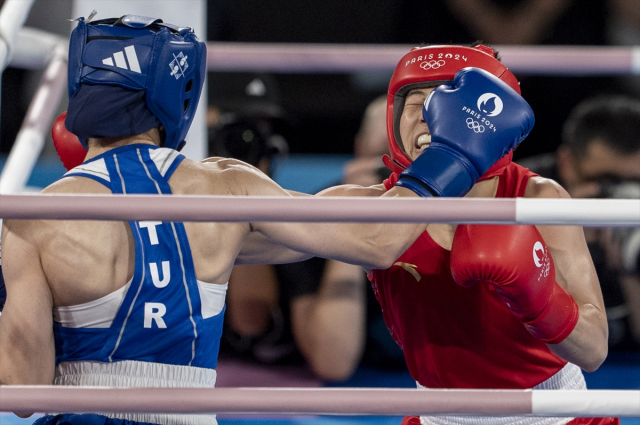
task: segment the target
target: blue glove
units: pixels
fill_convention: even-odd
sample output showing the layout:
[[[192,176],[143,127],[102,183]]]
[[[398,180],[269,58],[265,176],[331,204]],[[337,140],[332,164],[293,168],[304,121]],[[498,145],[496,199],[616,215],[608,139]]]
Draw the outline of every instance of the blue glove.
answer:
[[[534,114],[527,102],[509,86],[497,77],[481,69],[468,67],[457,72],[452,83],[443,84],[432,91],[425,101],[422,116],[430,130],[431,143],[413,163],[400,174],[397,185],[410,189],[422,196],[435,196],[452,197],[465,195],[480,177],[497,161],[514,148],[530,133],[534,123]]]

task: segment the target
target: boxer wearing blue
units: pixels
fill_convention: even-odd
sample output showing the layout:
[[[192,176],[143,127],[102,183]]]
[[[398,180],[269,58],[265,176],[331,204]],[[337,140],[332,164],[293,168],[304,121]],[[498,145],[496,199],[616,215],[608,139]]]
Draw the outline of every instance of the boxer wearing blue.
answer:
[[[290,262],[317,255],[370,268],[386,268],[426,229],[423,224],[246,223],[184,223],[149,221],[143,222],[8,220],[3,224],[3,267],[8,295],[0,326],[0,385],[84,385],[138,387],[212,387],[215,383],[216,358],[227,282],[234,264],[261,264]],[[185,195],[293,196],[255,168],[234,159],[215,158],[196,163],[177,154],[193,118],[204,78],[206,50],[190,29],[173,26],[156,19],[134,16],[90,22],[81,21],[71,37],[69,68],[69,107],[65,127],[80,139],[65,138],[65,143],[82,143],[87,151],[85,162],[42,191],[46,194],[118,194],[145,193]],[[129,421],[164,424],[215,424],[215,417],[199,415],[131,415],[124,413],[107,413],[90,419],[114,424]],[[482,162],[490,165],[513,146],[513,139],[496,138],[497,147]],[[85,415],[46,416],[45,423],[85,423]],[[422,181],[439,181],[435,171],[425,167],[411,172]],[[478,150],[476,146],[460,143],[450,163]],[[398,186],[384,193],[385,197],[417,197],[413,191]],[[446,182],[437,189],[449,193]],[[457,183],[456,192],[469,190]]]

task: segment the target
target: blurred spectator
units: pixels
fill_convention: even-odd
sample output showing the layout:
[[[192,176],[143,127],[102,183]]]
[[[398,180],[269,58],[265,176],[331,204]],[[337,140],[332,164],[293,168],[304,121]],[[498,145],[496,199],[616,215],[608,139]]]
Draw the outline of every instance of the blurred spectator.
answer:
[[[467,27],[474,36],[490,44],[504,44],[527,45],[539,44],[547,39],[561,17],[570,7],[575,0],[534,0],[512,1],[476,0],[444,0],[448,7]]]
[[[607,24],[607,39],[611,44],[620,45],[636,45],[640,44],[640,3],[635,0],[609,0],[608,3],[609,10]]]
[[[563,134],[563,142],[555,154],[546,154],[518,161],[524,166],[539,174],[559,181],[574,198],[640,198],[640,100],[621,96],[604,96],[591,99],[581,103],[574,109],[565,124]],[[609,343],[611,349],[640,349],[640,228],[585,228],[585,234],[601,285],[609,324]]]
[[[424,43],[431,44],[456,43],[467,44],[477,40],[494,46],[508,45],[607,45],[605,34],[607,12],[607,0],[445,0],[426,2],[411,0],[404,2],[403,23],[406,29],[401,42],[415,44]],[[612,93],[615,81],[613,77],[530,76],[518,74],[522,93],[536,113],[536,124],[528,138],[528,142],[519,148],[513,157],[517,161],[523,157],[545,152],[553,152],[560,144],[559,136],[563,124],[573,106],[585,99],[604,93]]]
[[[606,31],[607,42],[612,45],[621,46],[636,46],[640,44],[640,3],[636,0],[608,0],[608,15]],[[640,95],[640,77],[634,76],[622,76],[617,79],[621,82],[624,91],[632,91],[635,95]]]
[[[365,271],[356,266],[315,258],[303,262],[273,266],[267,265],[235,266],[232,273],[227,298],[227,310],[221,348],[221,356],[238,356],[266,364],[299,364],[306,362],[320,379],[338,381],[348,379],[360,363],[366,346],[367,352],[365,359],[369,365],[391,367],[404,367],[403,355],[391,338],[385,326],[379,306],[367,281]],[[256,116],[222,111],[218,123],[210,131],[210,154],[237,157],[269,174],[271,161],[278,150],[268,143],[270,135],[257,130]],[[389,175],[380,158],[388,150],[385,119],[386,97],[382,96],[371,103],[365,113],[360,130],[355,138],[354,150],[356,158],[345,166],[345,182],[369,185],[378,184]],[[264,112],[259,120],[266,120]]]
[[[368,281],[364,270],[360,267],[327,259],[318,292],[301,299],[297,307],[299,315],[307,319],[299,329],[294,328],[299,346],[315,372],[322,377],[331,376],[332,381],[348,379],[360,364],[372,367],[388,369],[406,369],[403,354],[391,337],[384,322],[381,310]],[[378,185],[391,173],[382,163],[381,156],[388,153],[388,145],[386,127],[386,94],[373,100],[366,109],[359,130],[354,139],[354,159],[345,165],[343,180],[335,184],[352,184],[364,187]],[[344,325],[351,329],[330,329],[339,317]]]
[[[373,100],[366,109],[359,130],[354,139],[354,160],[347,163],[344,172],[343,184],[354,184],[362,186],[369,186],[381,183],[389,174],[388,169],[382,164],[381,156],[388,153],[388,145],[386,129],[386,111],[387,103],[386,94]]]
[[[303,262],[280,265],[247,265],[234,267],[230,279],[230,289],[227,294],[227,309],[221,347],[221,356],[239,357],[265,364],[303,364],[307,361],[318,377],[328,380],[345,379],[353,368],[345,372],[343,365],[345,356],[359,360],[364,318],[364,309],[360,294],[352,288],[323,286],[321,282],[325,259],[313,258]],[[209,109],[210,138],[209,147],[210,155],[237,158],[257,167],[266,174],[271,175],[275,156],[286,152],[286,142],[283,137],[274,133],[274,126],[285,116],[280,104],[280,95],[276,82],[271,76],[262,74],[214,74],[209,83],[215,87],[209,98],[212,105]],[[335,356],[339,356],[338,365],[334,363]]]

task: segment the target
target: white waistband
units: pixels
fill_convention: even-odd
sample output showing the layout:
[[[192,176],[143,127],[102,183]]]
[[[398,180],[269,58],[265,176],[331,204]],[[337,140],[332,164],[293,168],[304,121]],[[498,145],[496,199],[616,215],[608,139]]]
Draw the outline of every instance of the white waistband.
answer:
[[[212,369],[135,361],[124,361],[109,363],[86,361],[79,362],[64,362],[57,366],[53,385],[93,386],[134,387],[177,388],[215,388],[216,376],[216,371]],[[135,421],[167,425],[217,425],[215,415],[146,414],[112,413],[103,413],[95,412],[109,417]]]
[[[456,416],[449,415],[445,416],[420,416],[421,425],[564,425],[575,418],[547,417],[513,416],[508,417],[470,416]],[[538,390],[586,390],[586,384],[580,368],[572,363],[568,363],[562,369],[548,379],[532,388]],[[418,389],[425,389],[427,388],[417,383]]]

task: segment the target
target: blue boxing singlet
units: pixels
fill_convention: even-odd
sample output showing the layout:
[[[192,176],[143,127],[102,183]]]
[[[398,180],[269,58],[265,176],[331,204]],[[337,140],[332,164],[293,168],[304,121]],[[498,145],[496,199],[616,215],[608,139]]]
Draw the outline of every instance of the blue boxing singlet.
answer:
[[[197,281],[189,244],[183,223],[177,222],[141,221],[129,223],[135,242],[135,270],[132,280],[123,288],[102,298],[85,304],[54,309],[54,329],[56,360],[55,385],[71,385],[150,387],[211,387],[215,385],[217,359],[225,305],[226,285],[215,285]],[[115,194],[172,194],[168,181],[184,157],[174,150],[145,144],[134,144],[113,149],[69,171],[64,176],[80,176],[90,178],[106,186]],[[112,414],[108,417],[143,422],[177,424],[215,424],[215,416],[191,415]]]

